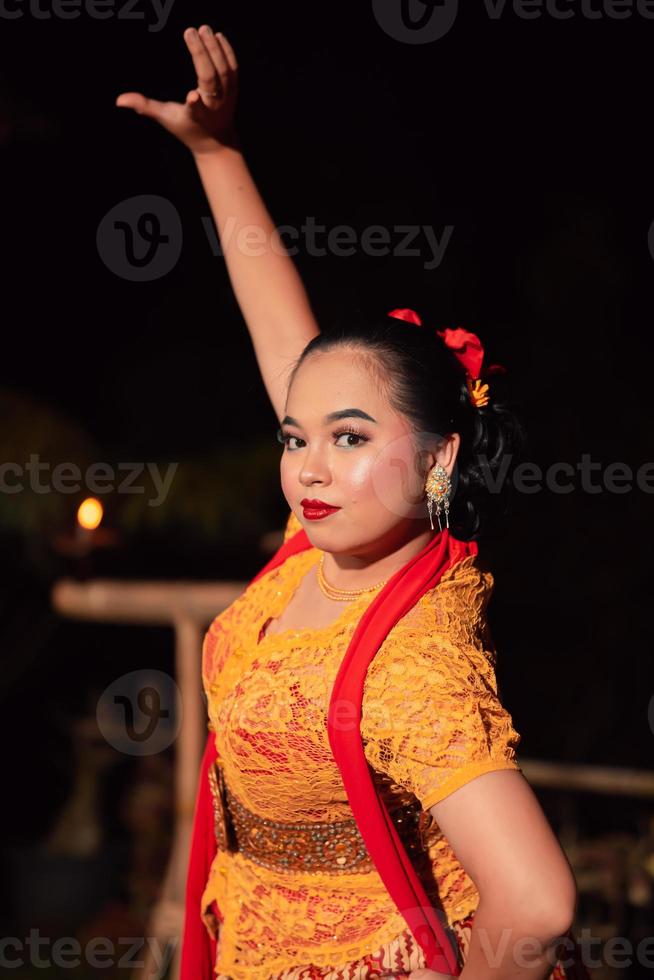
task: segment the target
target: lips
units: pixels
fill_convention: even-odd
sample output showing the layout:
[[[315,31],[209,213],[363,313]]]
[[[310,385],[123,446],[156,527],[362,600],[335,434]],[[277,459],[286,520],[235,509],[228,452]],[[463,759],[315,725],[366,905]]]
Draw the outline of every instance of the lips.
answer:
[[[341,507],[336,507],[328,504],[321,500],[304,498],[301,502],[304,516],[308,519],[314,520],[322,518],[337,511]]]

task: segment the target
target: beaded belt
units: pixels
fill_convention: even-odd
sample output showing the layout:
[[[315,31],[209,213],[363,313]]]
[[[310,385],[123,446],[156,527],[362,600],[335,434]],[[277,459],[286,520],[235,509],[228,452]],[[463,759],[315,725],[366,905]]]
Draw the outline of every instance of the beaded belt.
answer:
[[[321,872],[340,874],[372,871],[374,867],[354,817],[333,822],[282,822],[263,818],[249,810],[236,798],[226,785],[221,768],[216,761],[209,771],[214,808],[216,842],[220,850],[239,851],[250,860],[271,870]],[[404,845],[410,853],[424,851],[423,833],[425,817],[429,823],[429,813],[425,814],[417,801],[413,804],[387,808]]]

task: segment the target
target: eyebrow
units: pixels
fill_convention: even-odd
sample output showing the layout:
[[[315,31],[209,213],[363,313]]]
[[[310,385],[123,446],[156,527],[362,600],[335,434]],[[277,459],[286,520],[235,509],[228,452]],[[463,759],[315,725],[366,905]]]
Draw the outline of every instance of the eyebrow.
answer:
[[[345,418],[356,417],[370,421],[377,424],[377,420],[364,411],[356,408],[349,408],[330,413],[325,416],[323,422],[325,424]],[[292,417],[287,415],[282,421],[281,425],[293,425],[301,429],[300,423]]]

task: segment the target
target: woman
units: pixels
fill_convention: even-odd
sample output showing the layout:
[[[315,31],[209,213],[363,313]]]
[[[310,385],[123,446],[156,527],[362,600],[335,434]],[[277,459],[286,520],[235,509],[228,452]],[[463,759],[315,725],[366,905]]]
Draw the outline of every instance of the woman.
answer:
[[[575,918],[576,888],[570,866],[514,757],[519,737],[497,695],[494,651],[485,616],[494,578],[482,565],[476,542],[484,517],[499,499],[488,491],[479,458],[484,454],[495,476],[505,453],[520,447],[521,428],[502,399],[503,369],[483,366],[483,349],[476,336],[461,330],[433,331],[412,310],[395,310],[375,324],[352,323],[322,335],[301,282],[245,165],[234,128],[237,64],[230,42],[207,26],[184,32],[199,80],[182,105],[124,92],[116,102],[157,120],[191,150],[212,209],[235,292],[250,332],[262,377],[280,424],[282,490],[291,510],[282,547],[236,601],[213,621],[204,640],[202,669],[211,729],[201,770],[189,875],[182,967],[183,980],[294,980],[382,977],[427,979],[459,974],[466,980],[544,980],[587,976],[574,949],[561,943]],[[242,231],[259,229],[256,251],[243,246]]]

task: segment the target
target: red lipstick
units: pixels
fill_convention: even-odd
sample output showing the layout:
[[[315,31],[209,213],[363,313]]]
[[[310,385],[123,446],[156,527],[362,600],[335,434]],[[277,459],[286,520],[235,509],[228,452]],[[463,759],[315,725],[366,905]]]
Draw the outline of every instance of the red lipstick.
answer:
[[[303,513],[304,517],[310,520],[319,520],[337,511],[341,507],[336,507],[328,504],[321,500],[304,498],[300,503],[303,508]]]

